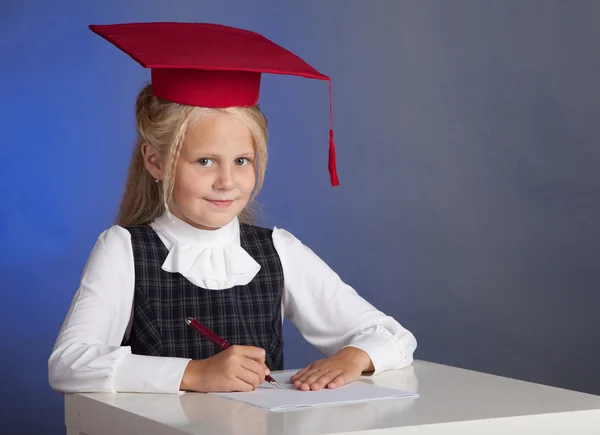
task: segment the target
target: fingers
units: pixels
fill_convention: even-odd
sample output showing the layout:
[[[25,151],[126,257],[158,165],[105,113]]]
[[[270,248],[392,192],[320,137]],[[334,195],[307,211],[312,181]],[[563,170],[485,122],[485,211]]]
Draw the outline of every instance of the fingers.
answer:
[[[307,370],[293,382],[294,386],[299,389],[303,391],[307,391],[311,389],[316,380],[320,378],[321,376],[325,374],[319,367],[315,367],[313,363],[313,366]]]
[[[343,372],[345,373],[341,373],[332,380],[327,384],[327,388],[331,389],[338,388],[351,382],[351,380],[347,373]]]
[[[264,380],[268,370],[265,364],[265,353],[264,349],[248,346],[233,346],[214,356],[200,360],[188,362],[180,385],[180,389],[205,392],[230,391],[251,391],[257,388]]]
[[[327,371],[319,371],[312,373],[308,373],[306,379],[299,379],[298,381],[294,382],[294,386],[302,391],[306,391],[310,390],[315,391],[328,387],[329,384],[340,375],[343,373],[343,369],[334,369]]]
[[[238,352],[245,357],[254,360],[263,365],[264,365],[265,361],[266,355],[265,349],[257,347],[251,346],[232,346],[233,349]]]
[[[242,365],[239,370],[236,374],[236,377],[245,384],[247,384],[250,388],[250,390],[240,390],[243,391],[251,391],[257,388],[261,384],[264,379],[264,373],[261,378],[260,374],[253,371],[247,369]]]
[[[319,361],[310,364],[306,367],[298,372],[290,378],[290,380],[296,388],[301,390],[306,391],[310,390],[310,385],[306,384],[307,379],[314,374],[319,370]]]
[[[293,383],[301,377],[306,373],[312,368],[313,364],[309,364],[308,366],[302,369],[292,376],[291,375],[290,381]]]
[[[265,368],[264,364],[262,364],[254,360],[248,358],[244,358],[241,362],[241,368],[248,372],[252,373],[252,374],[256,375],[256,381],[255,383],[253,377],[250,383],[257,386],[261,384],[264,380],[266,375]]]
[[[257,388],[263,382],[268,371],[268,369],[264,363],[266,355],[265,350],[261,348],[250,346],[232,346],[233,351],[239,356],[239,370],[236,371],[236,377],[241,381],[250,386],[250,391]],[[247,385],[241,385],[242,391],[247,391]]]
[[[295,374],[290,379],[295,388],[304,391],[314,391],[326,388],[337,388],[341,386],[352,382],[359,378],[362,372],[361,368],[353,359],[349,359],[345,354],[343,355],[338,354],[327,358],[316,361],[306,367]]]
[[[237,378],[232,384],[232,386],[229,391],[248,392],[250,392],[256,389],[252,384],[245,381],[243,379]]]
[[[334,379],[342,373],[343,373],[344,369],[340,367],[334,367],[329,364],[323,364],[322,360],[313,363],[301,370],[290,378],[295,388],[305,391],[313,390],[314,391],[324,388]]]

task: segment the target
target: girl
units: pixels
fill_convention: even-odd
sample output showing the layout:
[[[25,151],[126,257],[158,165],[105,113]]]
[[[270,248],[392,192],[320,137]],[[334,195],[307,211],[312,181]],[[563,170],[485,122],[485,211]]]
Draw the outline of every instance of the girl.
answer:
[[[152,71],[152,84],[141,90],[136,103],[137,140],[116,225],[101,234],[90,255],[80,283],[49,360],[49,382],[55,390],[65,392],[105,392],[250,391],[258,387],[270,370],[283,370],[282,319],[288,317],[306,340],[327,356],[307,366],[290,378],[294,386],[303,391],[338,387],[356,380],[363,373],[377,373],[411,364],[416,344],[415,337],[392,318],[378,311],[347,285],[318,257],[290,233],[281,229],[269,230],[252,225],[250,208],[262,185],[267,158],[267,121],[256,105],[261,71],[328,79],[288,51],[257,34],[225,26],[191,23],[141,23],[89,27]],[[222,352],[185,323],[186,317],[194,317],[234,346]]]

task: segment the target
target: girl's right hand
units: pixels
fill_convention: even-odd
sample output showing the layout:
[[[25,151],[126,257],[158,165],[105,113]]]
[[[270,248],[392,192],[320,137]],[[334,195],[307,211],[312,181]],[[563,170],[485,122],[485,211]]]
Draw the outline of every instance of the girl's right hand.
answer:
[[[256,389],[264,380],[269,371],[265,364],[265,349],[251,346],[232,346],[212,357],[201,360],[193,360],[188,363],[180,385],[180,390],[203,392],[223,392],[240,391],[247,392]]]

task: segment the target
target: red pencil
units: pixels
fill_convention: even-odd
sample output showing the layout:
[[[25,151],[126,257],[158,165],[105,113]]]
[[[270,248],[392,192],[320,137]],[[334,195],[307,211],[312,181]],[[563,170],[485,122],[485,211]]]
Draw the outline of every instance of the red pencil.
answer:
[[[192,317],[186,317],[185,321],[189,325],[212,342],[218,346],[222,351],[230,347],[229,343],[217,335],[215,333]],[[265,380],[271,384],[281,389],[282,387],[270,375],[266,375]]]

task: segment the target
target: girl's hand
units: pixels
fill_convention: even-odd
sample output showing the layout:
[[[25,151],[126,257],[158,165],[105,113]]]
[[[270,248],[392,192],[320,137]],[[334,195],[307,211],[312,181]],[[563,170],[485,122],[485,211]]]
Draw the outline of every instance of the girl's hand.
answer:
[[[314,362],[291,377],[290,380],[296,388],[303,391],[316,390],[327,388],[333,389],[355,381],[365,371],[373,371],[374,367],[368,354],[360,349],[352,347],[347,347],[340,350],[336,355]]]
[[[264,380],[269,371],[265,364],[265,349],[249,346],[232,346],[210,358],[190,361],[187,366],[180,385],[180,390],[204,392],[221,392],[242,391],[247,392],[256,389]]]

